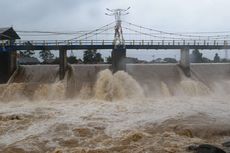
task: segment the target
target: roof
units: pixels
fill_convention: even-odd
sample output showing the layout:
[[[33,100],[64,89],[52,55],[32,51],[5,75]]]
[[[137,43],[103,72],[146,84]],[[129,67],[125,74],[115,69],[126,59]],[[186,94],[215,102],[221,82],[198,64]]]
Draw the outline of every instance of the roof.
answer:
[[[20,38],[13,28],[11,27],[7,27],[3,28],[0,28],[0,40],[13,40],[20,39]]]

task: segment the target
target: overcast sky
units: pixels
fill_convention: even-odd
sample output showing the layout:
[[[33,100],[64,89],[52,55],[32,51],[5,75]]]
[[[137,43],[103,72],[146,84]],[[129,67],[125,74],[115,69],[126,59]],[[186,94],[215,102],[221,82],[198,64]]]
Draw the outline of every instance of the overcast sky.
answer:
[[[165,31],[174,32],[182,32],[213,31],[230,31],[230,0],[0,0],[0,27],[12,26],[17,30],[35,30],[58,31],[74,31],[95,29],[96,28],[111,22],[115,19],[105,15],[105,8],[126,8],[130,5],[130,15],[126,16],[124,20],[141,25]]]

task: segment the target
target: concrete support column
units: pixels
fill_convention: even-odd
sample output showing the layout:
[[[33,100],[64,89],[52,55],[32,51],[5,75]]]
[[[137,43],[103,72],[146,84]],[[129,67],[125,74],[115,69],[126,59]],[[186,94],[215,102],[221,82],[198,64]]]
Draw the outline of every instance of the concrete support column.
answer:
[[[182,69],[184,73],[187,77],[190,77],[191,76],[190,71],[190,64],[189,49],[187,48],[183,48],[185,49],[181,49],[181,53],[180,66]]]
[[[8,67],[9,73],[8,71],[10,77],[12,74],[13,74],[17,67],[17,52],[15,51],[11,51],[9,57],[9,63]]]
[[[120,70],[126,71],[126,49],[124,48],[117,48],[112,50],[112,56],[111,54],[112,60],[112,69],[113,73],[114,73]]]
[[[7,82],[12,74],[13,74],[16,69],[16,51],[8,51],[6,52],[0,52],[0,83],[7,83]]]
[[[67,70],[67,50],[65,49],[60,49],[59,52],[59,61],[60,59],[59,64],[59,79],[62,80],[64,79],[66,70]]]

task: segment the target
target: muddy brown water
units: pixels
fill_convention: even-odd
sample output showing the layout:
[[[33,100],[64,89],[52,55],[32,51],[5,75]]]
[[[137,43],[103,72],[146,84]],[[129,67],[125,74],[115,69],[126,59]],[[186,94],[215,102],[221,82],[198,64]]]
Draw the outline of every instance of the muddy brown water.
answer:
[[[107,69],[110,65],[73,65],[63,81],[58,81],[58,66],[24,66],[15,77],[10,84],[0,85],[1,96],[0,97],[0,152],[5,153],[40,153],[44,152],[51,153],[108,153],[112,152],[135,153],[186,153],[186,147],[192,144],[197,144],[208,143],[223,148],[220,144],[230,139],[230,112],[228,91],[230,91],[229,76],[230,68],[229,64],[192,65],[192,78],[186,78],[180,70],[177,65],[168,64],[164,65],[127,65],[127,73],[121,72],[113,74]]]

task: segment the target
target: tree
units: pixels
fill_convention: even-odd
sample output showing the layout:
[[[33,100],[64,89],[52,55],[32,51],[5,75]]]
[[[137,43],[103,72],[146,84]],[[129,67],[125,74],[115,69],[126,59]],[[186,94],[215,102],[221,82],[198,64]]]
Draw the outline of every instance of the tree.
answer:
[[[35,54],[34,50],[33,50],[28,49],[24,51],[20,51],[20,57],[31,57]],[[28,47],[34,46],[28,41],[23,44]]]
[[[203,57],[202,59],[203,54],[198,51],[200,50],[196,49],[192,52],[191,61],[191,62],[196,63],[202,63],[203,61]]]
[[[215,64],[216,63],[220,62],[220,58],[218,54],[219,53],[216,53],[214,59]]]
[[[30,50],[24,50],[26,51],[20,51],[19,53],[21,58],[22,57],[31,57],[36,53],[34,51]]]
[[[97,50],[93,49],[95,50],[88,50],[84,51],[83,60],[85,64],[92,64],[99,63],[104,61],[100,53],[97,53]]]
[[[73,64],[78,63],[78,61],[76,57],[77,56],[71,56],[67,58],[68,63]]]
[[[96,63],[99,63],[104,62],[104,58],[103,60],[101,53],[96,53],[94,59]]]
[[[211,63],[213,61],[205,57],[203,57],[202,60],[203,63]]]
[[[57,57],[53,60],[52,64],[59,64],[60,63],[60,59],[61,58]]]
[[[177,63],[177,60],[173,58],[164,58],[164,61],[168,63]]]
[[[106,62],[109,64],[113,63],[112,62],[112,57],[110,56],[106,58]]]
[[[39,52],[39,55],[42,60],[43,58],[43,62],[45,63],[49,62],[47,61],[53,59],[54,55],[53,52],[52,54],[50,50],[43,50]]]
[[[83,61],[86,65],[87,63],[92,64],[93,62],[94,51],[95,52],[97,51],[95,50],[86,50],[85,52],[84,50]]]
[[[219,62],[226,63],[230,63],[230,60],[225,58],[223,59]]]

